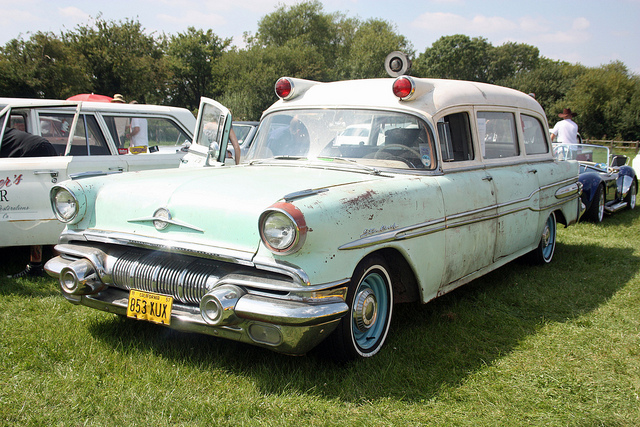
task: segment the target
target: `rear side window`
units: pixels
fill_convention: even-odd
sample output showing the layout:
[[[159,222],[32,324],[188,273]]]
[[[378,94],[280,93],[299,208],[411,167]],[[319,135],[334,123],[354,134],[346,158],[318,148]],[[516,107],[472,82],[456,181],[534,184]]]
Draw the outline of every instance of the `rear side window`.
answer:
[[[92,115],[81,115],[76,126],[70,154],[73,155],[110,155],[110,152],[104,136],[97,122],[96,118]]]
[[[437,124],[438,130],[439,141],[444,162],[452,162],[474,160],[474,154],[470,128],[469,114],[465,112],[448,115],[440,119]]]
[[[105,121],[113,139],[119,149],[127,149],[134,146],[151,146],[164,147],[178,149],[185,143],[190,141],[191,137],[183,131],[176,123],[169,119],[160,117],[109,116],[103,115]],[[134,135],[134,131],[136,127],[140,128],[140,133]],[[124,152],[129,152],[126,150],[118,150]]]
[[[519,156],[519,151],[514,114],[506,112],[478,112],[478,130],[484,159],[493,159]]]
[[[550,152],[542,123],[536,118],[525,114],[521,114],[521,122],[524,138],[525,151],[527,155],[544,154]]]
[[[80,115],[78,119],[69,155],[78,155],[82,156],[91,155],[109,155],[110,153],[107,143],[98,125],[95,117],[91,115]],[[59,155],[64,155],[74,117],[74,114],[56,113],[39,113],[40,132],[42,136],[51,142]]]

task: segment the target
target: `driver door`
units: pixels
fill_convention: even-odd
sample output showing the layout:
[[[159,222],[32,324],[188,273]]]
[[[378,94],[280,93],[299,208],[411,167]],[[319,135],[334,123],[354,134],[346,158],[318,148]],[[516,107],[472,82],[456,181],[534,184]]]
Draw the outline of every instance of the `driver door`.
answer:
[[[227,108],[210,98],[202,97],[200,103],[193,142],[189,148],[189,152],[183,157],[180,167],[219,166],[225,163],[228,158],[227,149],[232,122],[232,117],[230,112]]]
[[[0,247],[9,246],[55,244],[64,224],[59,223],[52,212],[49,199],[49,192],[53,185],[67,177],[67,170],[72,157],[59,155],[48,157],[30,157],[0,158]],[[0,114],[0,142],[4,136],[5,131],[12,118],[12,107],[8,105]],[[30,117],[25,117],[24,126],[26,131],[36,134],[34,122]],[[64,150],[64,142],[61,150]]]

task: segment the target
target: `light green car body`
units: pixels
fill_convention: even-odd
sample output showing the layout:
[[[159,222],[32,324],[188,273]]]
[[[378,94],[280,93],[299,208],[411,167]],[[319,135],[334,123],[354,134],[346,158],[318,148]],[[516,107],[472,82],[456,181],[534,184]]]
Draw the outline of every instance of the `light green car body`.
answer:
[[[549,148],[543,153],[527,155],[523,126],[517,131],[520,154],[509,158],[484,159],[479,126],[478,111],[506,111],[517,120],[535,118],[542,130],[548,128],[542,109],[534,100],[519,92],[476,83],[416,79],[416,97],[401,101],[391,93],[392,79],[321,83],[290,79],[302,95],[278,102],[265,112],[254,146],[270,114],[324,110],[333,108],[391,111],[417,117],[441,143],[433,143],[436,160],[424,168],[389,167],[374,158],[359,166],[333,157],[286,158],[254,161],[236,166],[224,165],[225,132],[215,149],[202,149],[199,157],[185,163],[216,166],[140,172],[68,181],[59,185],[75,197],[79,214],[69,223],[57,247],[62,255],[46,263],[47,272],[60,279],[64,296],[71,302],[125,315],[129,288],[173,295],[174,301],[170,327],[233,339],[291,354],[304,354],[331,334],[348,333],[351,324],[377,321],[371,313],[358,313],[359,278],[353,275],[368,259],[384,260],[392,296],[362,294],[362,302],[378,308],[390,306],[379,316],[389,323],[394,302],[417,301],[425,303],[515,259],[554,243],[542,263],[550,261],[555,246],[555,220],[548,235],[551,218],[568,226],[578,221],[581,209],[577,162],[557,162]],[[302,219],[303,242],[291,253],[270,250],[261,236],[261,214],[284,205]],[[443,161],[442,129],[436,123],[460,111],[470,117],[475,156],[464,161]],[[384,342],[389,326],[384,324],[374,349],[362,348],[356,335],[351,353],[366,357],[376,354]],[[211,319],[202,313],[212,306],[221,318]],[[160,220],[158,208],[171,213],[167,224]]]

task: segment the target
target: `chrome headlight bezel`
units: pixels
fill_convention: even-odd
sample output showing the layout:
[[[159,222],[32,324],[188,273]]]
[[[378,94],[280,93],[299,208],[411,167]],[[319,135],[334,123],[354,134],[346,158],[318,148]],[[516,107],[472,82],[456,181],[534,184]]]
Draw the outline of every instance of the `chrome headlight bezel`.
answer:
[[[293,205],[289,203],[278,203],[266,209],[260,216],[259,221],[259,231],[263,243],[272,253],[280,255],[288,255],[296,252],[303,246],[306,239],[307,227],[304,217],[301,211]]]
[[[61,185],[56,185],[51,189],[50,196],[50,201],[53,212],[58,220],[67,224],[71,224],[79,222],[84,216],[86,208],[86,203],[79,199],[76,192],[65,186]],[[69,206],[64,207],[65,204]]]

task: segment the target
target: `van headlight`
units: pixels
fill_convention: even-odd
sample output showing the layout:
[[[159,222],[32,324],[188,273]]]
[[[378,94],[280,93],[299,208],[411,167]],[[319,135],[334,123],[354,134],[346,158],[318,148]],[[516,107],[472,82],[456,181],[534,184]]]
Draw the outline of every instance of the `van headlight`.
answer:
[[[261,215],[259,221],[259,229],[262,241],[272,252],[283,255],[291,254],[299,250],[303,245],[306,238],[307,228],[305,220],[301,211],[293,205],[289,203],[277,203],[264,211]]]
[[[81,204],[75,194],[70,190],[61,186],[54,186],[51,191],[50,195],[51,205],[54,213],[58,220],[65,223],[77,222],[82,219],[83,212],[80,210],[86,206],[85,202]]]

